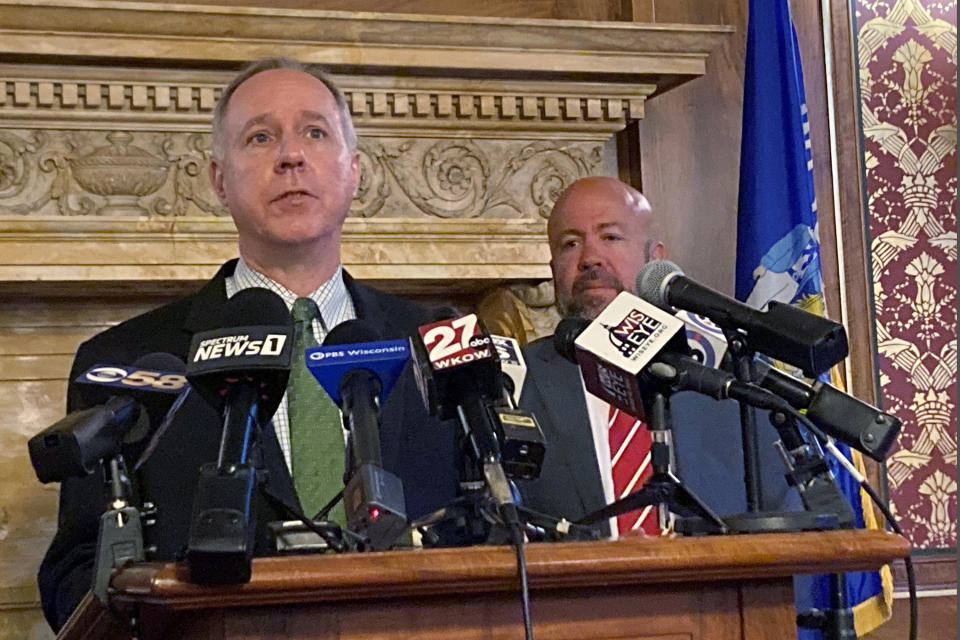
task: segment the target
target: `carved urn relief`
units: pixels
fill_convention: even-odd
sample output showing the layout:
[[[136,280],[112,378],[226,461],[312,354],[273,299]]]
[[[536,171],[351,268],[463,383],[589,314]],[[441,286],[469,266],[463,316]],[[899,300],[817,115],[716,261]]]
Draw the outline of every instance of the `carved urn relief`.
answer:
[[[141,148],[129,145],[134,137],[128,132],[112,132],[107,135],[108,146],[101,147],[82,157],[69,159],[72,173],[77,183],[86,191],[106,197],[106,204],[96,211],[96,215],[147,215],[148,211],[139,204],[139,199],[155,192],[166,182],[169,166],[167,161],[151,155]]]

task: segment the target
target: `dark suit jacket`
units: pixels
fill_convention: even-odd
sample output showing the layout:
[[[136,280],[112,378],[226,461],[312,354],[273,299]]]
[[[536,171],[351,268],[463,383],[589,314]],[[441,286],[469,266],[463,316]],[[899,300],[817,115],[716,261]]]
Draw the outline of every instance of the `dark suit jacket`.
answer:
[[[157,505],[157,524],[145,530],[145,544],[157,547],[150,559],[165,561],[177,559],[186,545],[199,465],[216,460],[223,421],[195,392],[187,400],[135,478],[142,501]],[[453,423],[439,421],[426,414],[409,362],[382,409],[381,445],[383,465],[403,480],[408,518],[416,518],[444,505],[456,495]],[[207,328],[226,299],[225,279],[235,268],[236,260],[227,263],[199,292],[122,323],[91,338],[79,348],[71,371],[68,392],[68,412],[84,407],[73,379],[95,364],[130,364],[149,352],[168,352],[185,360],[193,333]],[[65,481],[61,485],[58,531],[39,569],[38,578],[44,612],[52,627],[59,629],[90,587],[99,519],[109,500],[101,472]],[[345,273],[345,280],[359,318],[371,323],[385,339],[404,338],[429,321],[426,312],[415,305],[358,284]],[[286,503],[299,507],[293,484],[273,429],[264,430],[263,463],[267,471],[267,489]],[[260,496],[258,502],[258,553],[267,553],[265,523],[286,518]]]
[[[521,406],[534,412],[548,442],[540,479],[520,485],[525,505],[535,510],[574,521],[606,504],[582,385],[577,366],[558,354],[550,337],[532,342],[525,351],[527,372],[520,401]],[[689,488],[719,515],[743,512],[746,507],[738,404],[732,401],[719,401],[691,392],[679,392],[670,398],[670,409],[677,462],[676,473]],[[764,414],[758,417],[764,507],[773,510],[784,510],[796,504],[783,476],[784,468],[771,444],[779,438]]]

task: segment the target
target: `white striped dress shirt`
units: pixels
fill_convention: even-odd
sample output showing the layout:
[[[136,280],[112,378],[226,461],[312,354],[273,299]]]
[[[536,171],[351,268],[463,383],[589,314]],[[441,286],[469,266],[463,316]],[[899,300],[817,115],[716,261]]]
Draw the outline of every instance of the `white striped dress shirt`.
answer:
[[[356,312],[351,298],[343,280],[343,269],[340,265],[334,275],[308,296],[317,303],[323,323],[318,319],[313,322],[313,329],[318,343],[322,343],[330,329],[348,320],[356,318]],[[266,276],[251,269],[241,257],[233,274],[225,279],[227,299],[244,289],[256,287],[266,288],[278,294],[290,310],[299,296]],[[290,437],[287,394],[285,393],[272,420],[273,427],[285,458],[288,469],[291,469]]]

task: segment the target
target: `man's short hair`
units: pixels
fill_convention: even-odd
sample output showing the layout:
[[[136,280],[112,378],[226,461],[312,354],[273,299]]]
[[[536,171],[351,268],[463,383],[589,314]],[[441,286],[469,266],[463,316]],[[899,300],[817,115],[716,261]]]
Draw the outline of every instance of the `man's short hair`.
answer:
[[[357,138],[344,94],[325,69],[318,65],[306,64],[287,57],[272,57],[255,61],[240,71],[223,91],[214,109],[212,125],[213,151],[215,157],[219,158],[223,149],[223,127],[230,99],[240,85],[253,76],[264,71],[286,69],[303,72],[314,77],[323,83],[331,93],[338,108],[341,130],[344,139],[351,150],[356,148]]]

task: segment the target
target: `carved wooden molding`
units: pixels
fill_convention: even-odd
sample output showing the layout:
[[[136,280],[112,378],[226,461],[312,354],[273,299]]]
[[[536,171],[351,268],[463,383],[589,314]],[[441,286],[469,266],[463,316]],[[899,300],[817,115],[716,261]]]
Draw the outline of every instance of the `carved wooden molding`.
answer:
[[[565,132],[600,140],[623,128],[627,120],[643,118],[645,100],[658,88],[653,84],[610,85],[585,83],[530,81],[484,81],[480,88],[467,81],[438,80],[431,78],[389,78],[337,75],[358,129],[372,133],[387,130],[418,131],[460,129],[499,132]],[[0,65],[0,123],[11,126],[111,127],[124,123],[154,123],[206,132],[222,87],[231,79],[232,72],[209,73],[210,82],[179,82],[166,73],[147,69],[128,78],[103,77],[90,68],[86,77],[71,78],[77,70],[49,68],[31,69],[33,77],[26,76],[22,65]]]
[[[206,182],[210,117],[223,87],[242,63],[271,54],[327,64],[344,89],[360,136],[362,178],[344,237],[343,260],[357,277],[380,281],[402,280],[484,288],[494,283],[549,278],[544,220],[558,194],[572,180],[588,175],[617,173],[611,137],[642,115],[647,98],[703,73],[707,55],[731,29],[726,27],[543,20],[514,20],[83,1],[0,2],[0,134],[0,289],[44,283],[200,280],[236,252],[234,228]]]

